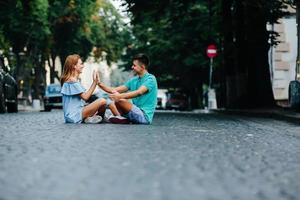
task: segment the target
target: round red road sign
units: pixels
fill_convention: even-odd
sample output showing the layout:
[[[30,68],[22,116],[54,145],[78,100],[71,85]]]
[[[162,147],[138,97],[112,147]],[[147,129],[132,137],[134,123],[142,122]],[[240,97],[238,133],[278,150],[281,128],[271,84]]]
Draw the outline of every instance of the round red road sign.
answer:
[[[212,44],[207,47],[207,51],[206,52],[208,57],[210,58],[214,58],[217,54],[217,47],[213,44]]]

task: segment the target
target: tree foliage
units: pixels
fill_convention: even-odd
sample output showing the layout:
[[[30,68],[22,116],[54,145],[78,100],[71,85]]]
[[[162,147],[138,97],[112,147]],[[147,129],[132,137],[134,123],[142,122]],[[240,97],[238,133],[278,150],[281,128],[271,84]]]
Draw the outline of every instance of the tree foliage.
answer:
[[[141,51],[149,54],[151,61],[150,71],[156,75],[159,81],[161,87],[167,87],[180,88],[186,90],[190,95],[196,97],[191,99],[194,107],[199,106],[200,99],[197,99],[201,94],[202,83],[208,83],[208,59],[206,55],[206,48],[209,43],[219,41],[213,41],[212,38],[218,38],[218,32],[215,30],[217,21],[210,21],[208,1],[196,1],[190,0],[184,1],[180,0],[174,1],[163,0],[145,1],[137,1],[127,0],[128,6],[128,10],[132,15],[133,33],[136,40],[129,50],[130,55]],[[212,18],[216,18],[217,12],[212,12]]]
[[[268,60],[268,52],[270,47],[275,44],[277,33],[267,30],[266,25],[269,23],[276,23],[279,18],[286,14],[283,9],[287,6],[280,1],[269,1],[265,0],[261,1],[231,0],[223,0],[222,5],[223,27],[222,27],[224,54],[223,70],[224,78],[222,81],[223,89],[222,101],[225,107],[235,108],[264,107],[274,105],[274,101],[270,77],[270,70]]]
[[[117,61],[121,54],[128,34],[128,28],[122,21],[121,17],[116,10],[108,0],[87,0],[83,1],[79,0],[2,0],[0,3],[0,49],[4,50],[4,54],[10,57],[15,67],[15,75],[17,79],[24,79],[24,76],[29,77],[34,73],[35,77],[30,84],[35,87],[35,92],[39,94],[38,88],[38,82],[45,82],[45,61],[47,60],[51,68],[51,82],[53,82],[55,62],[55,58],[59,57],[62,63],[67,55],[75,53],[80,54],[84,60],[92,54],[99,59],[106,59],[109,63],[113,61]]]
[[[49,19],[51,26],[50,26],[53,34],[50,41],[52,52],[59,55],[63,61],[67,55],[75,52],[79,53],[83,58],[87,58],[90,54],[93,47],[96,47],[94,53],[97,59],[105,57],[108,62],[116,61],[119,57],[122,51],[125,36],[127,32],[127,28],[122,21],[121,17],[109,1],[105,0],[89,0],[85,1],[75,0],[50,0],[50,10],[51,10]]]
[[[268,51],[271,45],[276,45],[277,33],[266,29],[267,23],[276,23],[279,18],[287,13],[283,10],[286,6],[283,1],[277,0],[270,1],[266,0],[211,0],[207,1],[181,0],[144,1],[126,0],[128,10],[132,15],[133,32],[136,40],[128,50],[128,54],[139,52],[144,52],[149,54],[152,60],[151,71],[158,76],[161,85],[185,88],[189,90],[191,95],[201,95],[202,84],[208,82],[208,60],[205,54],[206,47],[210,43],[215,43],[219,48],[219,56],[215,59],[214,86],[217,90],[220,107],[240,108],[245,107],[260,107],[274,104],[270,76],[268,60]]]

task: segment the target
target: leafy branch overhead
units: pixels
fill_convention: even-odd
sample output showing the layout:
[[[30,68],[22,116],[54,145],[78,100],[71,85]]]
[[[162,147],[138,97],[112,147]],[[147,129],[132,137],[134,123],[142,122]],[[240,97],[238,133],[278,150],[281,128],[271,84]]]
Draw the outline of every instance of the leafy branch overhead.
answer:
[[[45,82],[45,60],[50,66],[51,82],[53,82],[53,75],[55,75],[55,58],[59,57],[62,63],[67,55],[75,53],[80,54],[84,60],[89,56],[92,55],[99,59],[106,59],[108,63],[115,62],[119,59],[123,51],[129,33],[128,26],[124,23],[122,18],[108,0],[31,0],[27,1],[23,0],[2,0],[0,3],[0,48],[9,60],[17,80],[25,80],[25,83],[34,86],[35,82]],[[33,75],[35,75],[35,81],[31,80]],[[37,80],[39,76],[43,80]]]
[[[152,63],[149,70],[157,76],[161,87],[185,89],[191,97],[192,104],[196,107],[201,104],[202,90],[208,84],[209,70],[209,61],[206,55],[207,44],[213,43],[217,44],[219,55],[214,59],[213,76],[213,86],[216,90],[220,100],[224,106],[243,107],[251,104],[258,106],[273,104],[268,61],[268,51],[271,46],[277,44],[278,33],[266,29],[267,23],[276,24],[279,18],[287,14],[287,3],[291,4],[297,2],[290,0],[251,0],[210,0],[206,1],[180,0],[154,0],[150,1],[142,0],[126,0],[127,9],[130,14],[133,27],[134,40],[127,50],[128,55],[138,52],[144,52],[150,55]],[[131,66],[128,60],[127,67]],[[258,85],[263,82],[263,86]]]

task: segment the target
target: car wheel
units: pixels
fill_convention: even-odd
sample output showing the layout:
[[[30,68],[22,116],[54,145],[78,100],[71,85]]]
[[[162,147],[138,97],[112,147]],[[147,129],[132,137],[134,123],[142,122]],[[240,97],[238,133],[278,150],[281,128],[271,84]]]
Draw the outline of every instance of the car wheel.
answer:
[[[18,112],[18,106],[17,93],[17,89],[15,89],[14,102],[11,102],[7,103],[7,112],[11,113],[16,112]]]
[[[1,84],[0,86],[0,113],[5,113],[6,111],[6,106],[5,97],[4,88]]]
[[[48,112],[51,111],[52,108],[50,106],[46,106],[45,105],[44,110]]]
[[[16,102],[14,103],[8,103],[7,106],[7,112],[11,113],[15,112],[19,112],[18,111],[17,105],[18,106]]]

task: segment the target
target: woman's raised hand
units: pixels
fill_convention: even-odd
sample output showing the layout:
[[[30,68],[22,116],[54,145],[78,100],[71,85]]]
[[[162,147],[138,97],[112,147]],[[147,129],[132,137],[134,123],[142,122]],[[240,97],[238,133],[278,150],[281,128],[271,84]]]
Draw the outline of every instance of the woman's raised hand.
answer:
[[[102,82],[100,80],[100,76],[99,71],[96,71],[97,84],[98,83]]]
[[[97,74],[97,73],[94,69],[93,71],[93,75],[92,73],[93,81],[93,82],[98,83]]]

